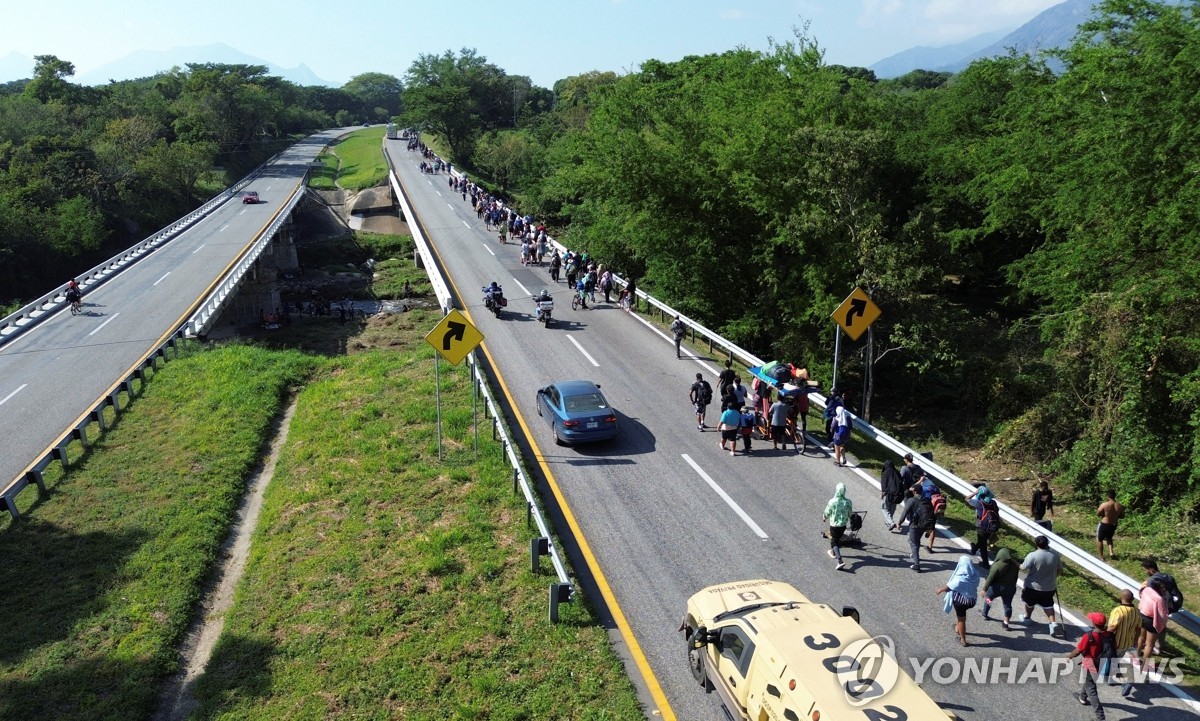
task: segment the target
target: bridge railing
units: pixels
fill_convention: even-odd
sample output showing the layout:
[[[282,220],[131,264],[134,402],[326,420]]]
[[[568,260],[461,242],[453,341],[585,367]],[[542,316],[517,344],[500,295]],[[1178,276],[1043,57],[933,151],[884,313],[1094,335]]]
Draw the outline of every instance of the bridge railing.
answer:
[[[1009,527],[1031,538],[1042,535],[1050,539],[1052,548],[1065,559],[1093,577],[1119,591],[1128,589],[1137,594],[1142,583],[1098,558],[1086,550],[1078,547],[1062,536],[1046,529],[1007,504],[999,503],[1003,521]],[[697,336],[704,339],[711,349],[720,349],[722,354],[747,366],[760,366],[767,362],[728,340],[711,330],[640,289],[635,293],[640,301],[659,311],[661,320],[672,319],[677,315],[687,325],[694,341]],[[855,431],[899,456],[911,454],[916,458],[921,453],[885,432],[851,413]],[[932,477],[965,496],[975,492],[976,487],[933,461],[922,457],[921,466]],[[1193,634],[1200,635],[1200,617],[1185,609],[1171,616],[1176,623]],[[811,393],[810,397],[821,410],[827,406],[828,398],[818,393]],[[548,238],[556,251],[564,251],[567,247],[552,238]],[[627,286],[627,281],[613,273],[614,283],[623,288]],[[462,174],[454,170],[454,175],[461,178]]]
[[[169,241],[225,203],[256,178],[266,166],[275,161],[278,153],[244,178],[212,198],[199,207],[148,237],[76,277],[82,289],[85,293],[97,287]],[[67,282],[64,283],[0,320],[0,345],[9,341],[66,306]]]
[[[533,573],[538,573],[540,555],[549,555],[559,581],[549,586],[549,618],[553,622],[558,620],[558,605],[573,600],[573,586],[540,506],[539,501],[515,444],[504,423],[500,422],[502,410],[489,388],[486,376],[472,355],[470,364],[474,383],[485,399],[485,413],[492,421],[493,436],[501,441],[513,473],[514,493],[519,487],[525,498],[528,515],[536,524],[540,537],[533,539],[531,545],[531,561]],[[430,279],[436,297],[444,313],[454,307],[454,298],[438,264],[423,230],[393,169],[389,174],[390,182],[407,221],[419,254]]]

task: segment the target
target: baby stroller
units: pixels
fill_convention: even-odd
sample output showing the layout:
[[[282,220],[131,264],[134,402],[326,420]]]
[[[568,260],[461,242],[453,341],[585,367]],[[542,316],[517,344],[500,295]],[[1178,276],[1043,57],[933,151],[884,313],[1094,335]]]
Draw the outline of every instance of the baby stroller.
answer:
[[[865,511],[852,511],[849,522],[841,539],[841,546],[861,546],[863,542],[859,535],[863,526],[863,520],[867,512]],[[822,531],[821,536],[828,539],[828,531]]]

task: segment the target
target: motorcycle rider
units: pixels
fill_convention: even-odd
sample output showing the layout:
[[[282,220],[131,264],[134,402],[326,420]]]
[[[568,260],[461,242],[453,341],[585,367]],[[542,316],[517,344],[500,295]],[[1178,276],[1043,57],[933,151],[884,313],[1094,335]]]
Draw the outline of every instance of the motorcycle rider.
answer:
[[[489,309],[494,309],[501,304],[503,296],[502,288],[496,281],[492,281],[490,285],[483,288],[485,306]]]
[[[534,297],[535,305],[537,307],[536,316],[536,320],[542,320],[544,311],[548,311],[550,309],[543,309],[542,303],[546,302],[553,303],[550,293],[546,289],[542,289],[538,295]]]

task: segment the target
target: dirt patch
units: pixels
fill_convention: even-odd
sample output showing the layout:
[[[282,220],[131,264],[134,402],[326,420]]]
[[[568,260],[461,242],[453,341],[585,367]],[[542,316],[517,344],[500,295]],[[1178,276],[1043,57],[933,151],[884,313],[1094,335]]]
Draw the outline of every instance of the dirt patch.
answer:
[[[195,683],[203,673],[224,627],[224,615],[232,605],[234,593],[243,575],[253,533],[257,524],[266,487],[273,476],[280,451],[284,444],[297,405],[294,395],[276,423],[267,458],[251,479],[231,530],[221,550],[221,560],[213,579],[203,591],[200,606],[202,613],[189,630],[180,649],[181,670],[166,683],[160,696],[159,707],[151,721],[185,721],[199,705],[193,694]]]

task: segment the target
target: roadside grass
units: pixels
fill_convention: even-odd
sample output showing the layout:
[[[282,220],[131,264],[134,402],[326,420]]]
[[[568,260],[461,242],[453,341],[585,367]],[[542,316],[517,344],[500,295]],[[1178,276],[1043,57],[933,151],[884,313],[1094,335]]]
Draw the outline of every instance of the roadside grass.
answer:
[[[56,469],[48,475],[53,492],[42,502],[30,491],[21,497],[26,515],[0,532],[0,572],[9,581],[0,597],[0,616],[9,621],[0,639],[0,718],[71,721],[146,718],[154,710],[160,678],[176,669],[176,651],[250,473],[287,390],[311,372],[314,361],[294,351],[275,353],[243,346],[232,346],[209,352],[191,351],[157,371],[134,403],[90,450],[71,454],[76,461],[68,475]]]
[[[322,163],[322,168],[315,168],[310,175],[309,186],[323,190],[334,190],[338,188],[357,190],[373,187],[385,181],[388,173],[388,167],[381,149],[386,128],[374,127],[354,132],[335,142],[319,155],[318,160]]]
[[[345,237],[320,243],[303,246],[299,250],[301,261],[306,268],[317,268],[334,273],[349,272],[351,263],[360,270],[361,265],[369,259],[376,260],[374,274],[367,297],[382,299],[400,299],[404,297],[404,282],[408,281],[413,291],[411,298],[432,297],[432,287],[425,272],[412,262],[415,247],[411,236],[362,232],[353,232]]]
[[[538,575],[529,570],[529,543],[537,530],[526,523],[523,497],[511,491],[511,472],[485,421],[477,457],[472,443],[471,380],[464,367],[441,367],[445,460],[438,460],[432,351],[422,337],[441,317],[435,312],[416,310],[390,319],[395,351],[373,350],[331,360],[301,393],[287,442],[267,494],[246,574],[212,661],[198,688],[202,719],[350,718],[461,719],[631,719],[644,717],[631,684],[609,646],[608,637],[582,598],[561,607],[561,623],[551,625],[546,617],[548,587],[553,579],[547,560]]]

